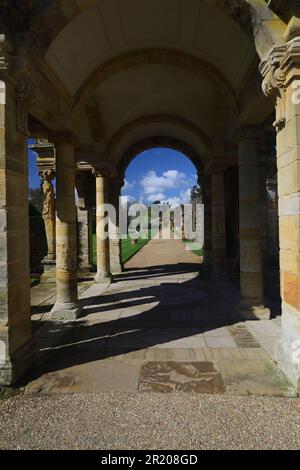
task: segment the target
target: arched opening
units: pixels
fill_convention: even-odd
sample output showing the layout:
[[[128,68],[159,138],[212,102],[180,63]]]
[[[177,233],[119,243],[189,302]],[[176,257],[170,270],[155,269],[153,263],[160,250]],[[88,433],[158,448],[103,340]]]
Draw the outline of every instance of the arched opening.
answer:
[[[282,230],[294,234],[282,243],[282,291],[287,301],[284,342],[282,357],[289,356],[300,333],[290,326],[299,312],[297,221],[298,213],[297,158],[292,164],[284,157],[294,143],[297,126],[286,131],[291,122],[287,117],[285,90],[291,84],[281,72],[288,62],[293,43],[286,40],[293,32],[289,30],[282,36],[282,21],[288,21],[285,15],[276,16],[269,6],[265,6],[273,21],[265,20],[250,2],[234,2],[155,0],[148,2],[139,0],[70,2],[48,2],[37,19],[38,7],[26,10],[26,21],[18,23],[27,40],[22,44],[15,33],[14,9],[6,14],[3,24],[12,44],[1,43],[6,65],[14,57],[13,67],[4,74],[1,106],[10,131],[4,133],[5,169],[4,202],[8,193],[7,217],[9,228],[3,239],[22,240],[22,221],[26,205],[20,196],[21,188],[26,187],[25,160],[20,163],[17,157],[25,141],[28,114],[30,137],[46,137],[57,153],[56,271],[57,299],[48,319],[82,321],[81,332],[98,347],[94,358],[100,361],[102,345],[109,357],[119,357],[122,344],[131,352],[143,350],[143,343],[154,347],[180,341],[180,349],[193,349],[193,325],[197,330],[197,350],[226,344],[229,349],[239,348],[240,336],[234,325],[243,320],[241,330],[251,341],[259,336],[254,321],[248,332],[244,320],[270,319],[268,300],[264,298],[264,262],[262,246],[268,256],[267,231],[262,222],[266,215],[267,198],[260,197],[272,183],[261,167],[276,159],[273,152],[269,160],[267,145],[274,149],[275,131],[269,124],[275,108],[262,92],[258,63],[263,56],[260,70],[264,77],[263,89],[266,95],[276,94],[277,115],[275,125],[278,131],[278,152],[282,151],[282,176],[281,203]],[[205,216],[205,234],[202,271],[203,279],[189,278],[190,271],[172,272],[167,287],[167,301],[156,282],[165,283],[160,270],[139,289],[136,276],[121,274],[120,247],[118,240],[108,244],[101,239],[104,229],[100,205],[107,202],[114,204],[120,192],[126,168],[140,152],[160,148],[175,149],[184,153],[195,165],[201,185]],[[26,260],[19,278],[15,271],[21,258],[10,242],[4,245],[4,264],[7,275],[3,282],[6,299],[5,321],[9,326],[9,333],[5,339],[5,364],[30,338]],[[152,296],[158,294],[158,303],[154,308],[154,318],[162,312],[164,302],[173,306],[162,315],[176,325],[170,337],[161,331],[155,340],[147,330],[137,340],[129,331],[129,313],[142,331],[155,301],[145,307],[143,294]],[[96,217],[97,265],[95,292],[88,301],[77,283],[82,260],[89,271],[91,263],[90,233],[92,214]],[[179,170],[172,167],[146,173],[143,179],[169,183]],[[150,191],[144,186],[146,201],[169,203],[179,195]],[[15,321],[14,292],[15,284],[23,296],[22,321]],[[66,368],[88,363],[88,354],[66,357]],[[17,58],[22,66],[14,78],[10,77]],[[93,325],[93,314],[100,325],[101,341],[97,341],[97,329]],[[216,341],[212,332],[222,327],[222,342]],[[129,281],[135,283],[136,300],[130,296]],[[101,329],[106,314],[109,332],[106,337]],[[56,372],[58,367],[52,359],[47,372]],[[283,43],[282,47],[264,56],[273,45]],[[13,196],[16,187],[19,199],[16,207]],[[76,353],[77,343],[75,338],[70,347]],[[77,209],[74,203],[74,186],[77,191]],[[283,139],[284,132],[290,132],[291,139]],[[298,111],[293,107],[290,114],[296,118]],[[34,34],[25,35],[29,24]],[[27,232],[19,246],[26,245]],[[11,348],[10,328],[15,342]],[[214,316],[215,326],[207,323]],[[175,290],[180,287],[183,299]],[[189,326],[186,332],[182,331],[184,324]],[[36,46],[30,40],[37,37]],[[86,251],[79,254],[78,246]],[[26,75],[27,67],[33,74]]]
[[[122,263],[130,262],[131,269],[135,264],[137,258],[130,259],[152,239],[165,239],[167,243],[162,247],[166,257],[172,250],[167,240],[172,238],[174,247],[178,247],[178,255],[183,253],[181,243],[186,242],[185,249],[192,251],[192,243],[195,244],[194,250],[201,259],[194,258],[195,262],[202,263],[203,247],[199,244],[196,248],[196,236],[188,241],[188,234],[180,233],[177,225],[175,230],[175,217],[180,217],[182,222],[184,218],[184,208],[186,208],[186,217],[188,217],[188,205],[193,205],[196,212],[196,204],[201,204],[201,186],[199,186],[200,162],[198,158],[198,167],[185,155],[174,148],[170,141],[169,148],[156,146],[135,155],[128,154],[122,161],[122,165],[129,160],[124,177],[124,185],[121,192],[122,198],[129,208],[131,205],[138,204],[145,206],[148,216],[149,237],[144,239],[140,237],[132,241],[129,236],[121,241],[121,253]],[[151,261],[147,254],[138,256],[148,258],[146,266],[157,265],[157,259],[167,269],[166,263],[155,250],[156,243],[152,240],[151,247],[146,248],[148,253],[152,248],[153,257]],[[174,253],[169,259],[169,264],[175,264],[179,262]],[[157,210],[160,214],[160,221],[158,229],[155,217]],[[175,236],[179,239],[179,243],[174,243]],[[145,261],[139,260],[138,263],[145,265]],[[153,138],[152,145],[156,142]],[[160,230],[158,234],[156,230]]]

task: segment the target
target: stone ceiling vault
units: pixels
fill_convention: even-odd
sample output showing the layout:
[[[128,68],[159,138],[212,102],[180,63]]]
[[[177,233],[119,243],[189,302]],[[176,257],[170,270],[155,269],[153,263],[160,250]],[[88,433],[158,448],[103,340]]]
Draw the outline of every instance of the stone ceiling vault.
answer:
[[[45,14],[44,28],[36,22],[36,34],[41,34],[41,43],[46,50],[40,64],[41,70],[64,97],[77,121],[75,132],[81,144],[89,149],[93,145],[115,158],[135,143],[134,139],[149,139],[156,136],[180,137],[189,145],[208,156],[215,148],[220,153],[226,142],[215,145],[216,140],[229,139],[234,133],[241,110],[241,100],[249,96],[243,92],[250,73],[256,73],[258,58],[252,33],[248,4],[254,1],[244,2],[235,0],[54,0],[51,7]],[[220,124],[217,114],[221,108],[224,122]]]

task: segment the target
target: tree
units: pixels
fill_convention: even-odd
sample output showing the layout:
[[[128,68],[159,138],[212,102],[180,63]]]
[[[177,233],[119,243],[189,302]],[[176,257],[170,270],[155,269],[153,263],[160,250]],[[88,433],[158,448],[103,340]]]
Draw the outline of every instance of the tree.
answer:
[[[29,191],[29,200],[32,205],[41,213],[42,213],[43,209],[43,201],[44,197],[43,192],[41,189],[42,188],[30,188]]]
[[[196,208],[197,204],[201,204],[202,202],[202,191],[200,186],[194,185],[191,191],[191,196],[190,194],[192,206],[192,224],[193,230],[195,233],[196,229]]]
[[[202,190],[200,186],[194,185],[191,191],[191,196],[190,194],[191,202],[194,204],[198,204],[202,203]]]

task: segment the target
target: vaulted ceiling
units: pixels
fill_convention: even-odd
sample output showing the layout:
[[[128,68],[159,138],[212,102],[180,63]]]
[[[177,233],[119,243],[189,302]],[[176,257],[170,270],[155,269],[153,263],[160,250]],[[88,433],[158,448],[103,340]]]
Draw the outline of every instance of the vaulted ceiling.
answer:
[[[105,153],[114,160],[120,160],[123,154],[140,140],[163,136],[182,141],[207,158],[213,154],[222,154],[226,141],[231,139],[242,111],[246,117],[245,104],[253,94],[259,95],[259,104],[265,100],[260,89],[260,81],[257,66],[259,61],[253,37],[248,5],[240,0],[50,0],[42,5],[38,2],[26,0],[27,10],[35,13],[35,19],[30,22],[30,28],[39,39],[44,49],[43,70],[68,100],[77,116],[76,133],[83,147],[96,149],[101,154]],[[45,4],[53,6],[45,15],[46,21],[36,13],[48,10]]]

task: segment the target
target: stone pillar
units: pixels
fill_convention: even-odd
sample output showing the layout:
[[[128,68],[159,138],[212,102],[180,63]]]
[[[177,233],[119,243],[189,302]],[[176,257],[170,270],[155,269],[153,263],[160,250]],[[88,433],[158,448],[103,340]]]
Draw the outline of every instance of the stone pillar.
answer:
[[[97,272],[94,280],[99,283],[110,282],[110,273],[109,238],[106,233],[108,229],[104,208],[104,204],[108,202],[108,174],[104,171],[93,170],[96,178],[96,229],[97,251]]]
[[[268,264],[268,268],[272,271],[279,269],[279,233],[278,210],[278,198],[277,175],[277,171],[274,176],[268,179],[266,184],[267,188],[267,204],[268,236],[268,245],[267,250]]]
[[[277,131],[277,158],[278,178],[279,212],[280,262],[280,275],[282,306],[281,333],[281,339],[276,349],[276,358],[278,363],[294,384],[300,389],[300,100],[299,89],[300,59],[299,55],[300,45],[300,20],[293,18],[287,29],[286,37],[287,43],[274,48],[267,59],[261,63],[260,69],[264,78],[263,89],[266,95],[274,99],[276,110],[276,120],[274,124]],[[290,26],[298,27],[289,38]]]
[[[34,347],[31,334],[30,297],[29,240],[28,189],[27,123],[27,112],[33,89],[29,81],[24,77],[18,79],[16,69],[12,75],[9,69],[9,61],[2,43],[0,43],[0,385],[10,385],[19,379],[32,363],[34,356]]]
[[[116,238],[114,239],[111,238],[109,241],[110,247],[110,270],[112,274],[120,274],[122,271],[121,258],[120,241],[119,237],[120,233],[119,228],[119,199],[120,195],[121,183],[119,178],[111,178],[109,181],[109,202],[114,206],[116,213],[116,225],[114,228],[116,232]],[[109,222],[112,223],[112,221]]]
[[[55,195],[53,186],[52,181],[55,176],[55,172],[52,170],[45,170],[40,172],[40,175],[42,179],[42,189],[44,194],[43,209],[42,215],[44,221],[47,243],[48,252],[45,258],[45,261],[54,261],[56,258],[56,206]]]
[[[77,276],[77,236],[76,217],[75,194],[75,175],[74,144],[70,136],[66,134],[60,134],[57,136],[56,149],[56,176],[57,210],[56,233],[56,271],[57,299],[51,313],[52,318],[60,319],[64,320],[75,319],[79,316],[81,309],[78,303]]]
[[[266,183],[267,181],[267,173],[268,167],[267,162],[259,160],[258,171],[259,193],[259,203],[260,221],[260,225],[261,229],[260,232],[261,236],[262,256],[262,268],[264,273],[266,273],[268,269],[268,257],[267,253],[268,245],[268,214],[267,191]]]
[[[78,266],[81,272],[89,272],[91,268],[92,264],[92,208],[89,206],[78,206],[77,209],[78,236]]]
[[[78,240],[78,267],[81,274],[86,275],[92,270],[93,264],[93,206],[95,200],[94,177],[92,173],[91,168],[87,169],[83,169],[79,167],[79,171],[76,172],[75,182],[77,193],[77,218]]]
[[[212,213],[211,190],[211,175],[204,175],[202,179],[203,194],[204,200],[204,254],[202,268],[203,272],[212,273]]]
[[[224,275],[226,268],[226,238],[225,215],[224,183],[224,164],[216,162],[212,163],[210,167],[211,181],[211,190],[212,212],[212,252],[213,274],[214,277],[218,277]]]
[[[242,316],[248,319],[269,319],[270,311],[264,307],[263,284],[263,272],[260,211],[260,199],[258,165],[258,159],[257,132],[255,128],[248,127],[241,130],[239,138],[239,191],[240,215],[239,219],[240,223],[240,282],[241,300],[238,309]]]

